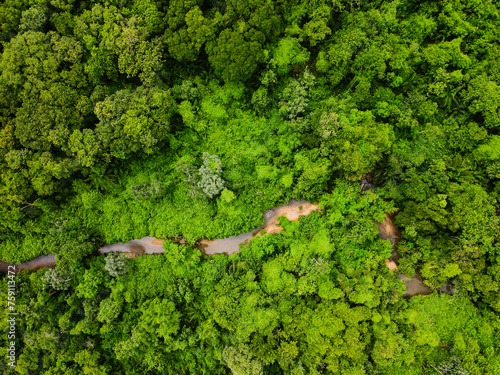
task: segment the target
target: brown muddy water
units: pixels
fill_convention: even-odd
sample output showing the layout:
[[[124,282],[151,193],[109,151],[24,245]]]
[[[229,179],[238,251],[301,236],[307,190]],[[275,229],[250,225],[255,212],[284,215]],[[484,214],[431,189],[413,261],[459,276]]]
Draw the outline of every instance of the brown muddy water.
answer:
[[[202,239],[194,246],[207,255],[222,254],[232,255],[240,250],[240,245],[246,246],[253,237],[271,233],[279,233],[283,229],[279,224],[279,219],[282,215],[292,222],[298,220],[300,216],[306,215],[319,210],[319,204],[302,201],[291,200],[288,204],[266,210],[263,214],[265,220],[264,224],[252,231],[226,238],[213,240]],[[163,244],[165,240],[152,237],[144,237],[140,239],[134,239],[126,243],[120,243],[108,244],[98,249],[99,253],[104,254],[112,252],[120,252],[125,253],[130,257],[134,257],[147,254],[157,254],[164,253]],[[390,240],[393,250],[390,258],[384,261],[388,268],[397,272],[397,262],[400,257],[397,251],[397,244],[402,238],[401,233],[392,221],[393,215],[388,213],[381,223],[374,221],[379,229],[379,237]],[[31,269],[35,270],[46,267],[54,267],[56,263],[54,253],[36,258],[21,264],[13,264],[0,261],[0,272],[7,273],[10,266],[16,266],[9,269],[18,272],[23,269]],[[429,294],[433,291],[425,284],[418,273],[411,278],[399,273],[397,277],[405,282],[407,298],[416,295]],[[448,284],[438,289],[442,292],[451,294],[451,288]],[[182,244],[187,244],[181,236],[177,238],[171,238],[167,239]]]
[[[404,297],[411,297],[417,295],[426,295],[432,293],[432,289],[425,284],[424,283],[422,278],[418,272],[411,278],[409,278],[403,274],[399,274],[398,277],[401,281],[402,279],[405,283],[406,291]]]
[[[269,209],[263,213],[265,223],[259,227],[252,231],[235,236],[213,240],[201,239],[194,246],[207,255],[224,254],[230,255],[240,251],[240,244],[246,245],[254,236],[258,236],[262,233],[266,234],[271,233],[278,233],[283,229],[279,224],[279,217],[284,216],[291,221],[298,220],[299,216],[307,215],[319,209],[319,205],[305,201],[301,201],[291,200],[289,204]],[[144,238],[132,240],[126,243],[117,243],[103,246],[99,250],[100,253],[118,252],[131,253],[138,255],[163,253],[165,251],[162,247],[164,240],[151,237],[144,237]],[[186,244],[181,237],[179,239],[175,238],[168,239],[182,244]]]
[[[263,213],[265,223],[259,227],[252,231],[235,236],[222,239],[217,239],[212,241],[208,240],[201,240],[198,248],[207,255],[211,255],[224,253],[228,255],[238,252],[241,244],[245,245],[250,241],[252,237],[272,233],[279,233],[283,229],[279,224],[279,217],[283,216],[292,221],[298,220],[300,216],[309,215],[310,213],[319,209],[319,204],[302,201],[291,200],[289,204],[269,209]]]
[[[319,205],[305,201],[301,201],[291,200],[289,204],[284,205],[266,210],[263,214],[265,222],[263,225],[252,231],[235,236],[221,239],[211,240],[203,239],[197,242],[195,247],[208,255],[220,254],[224,253],[230,255],[238,252],[240,248],[240,244],[248,243],[253,236],[258,236],[262,233],[278,233],[283,229],[279,225],[278,218],[284,216],[291,221],[298,220],[299,216],[308,215],[313,211],[318,210]],[[119,252],[126,253],[132,257],[148,254],[155,254],[164,253],[163,244],[165,240],[152,237],[144,237],[140,239],[134,239],[126,243],[120,243],[108,244],[98,249],[99,253],[103,254],[111,252]],[[35,270],[46,267],[54,267],[56,263],[55,254],[49,254],[44,256],[40,256],[24,263],[20,264],[9,263],[0,261],[0,273],[8,273],[9,266],[14,266],[15,272],[25,269],[31,269]],[[187,244],[182,237],[167,239],[183,244]]]
[[[8,275],[8,271],[12,271],[16,273],[24,269],[28,269],[37,270],[41,268],[51,268],[56,265],[55,254],[47,254],[49,255],[40,256],[26,262],[19,264],[0,261],[0,272]]]
[[[395,214],[386,214],[386,216],[381,223],[374,221],[379,229],[379,237],[385,240],[388,239],[391,241],[392,249],[391,257],[385,260],[386,266],[393,271],[398,271],[397,263],[400,258],[400,256],[397,251],[399,241],[402,239],[402,234],[392,220]],[[398,278],[405,282],[406,292],[407,293],[403,296],[407,298],[417,295],[426,295],[432,293],[432,289],[425,284],[420,274],[417,272],[412,278],[408,278],[405,274],[398,273]],[[437,289],[442,292],[452,294],[451,289],[448,282],[445,285]]]
[[[117,252],[132,253],[137,255],[152,254],[164,253],[165,251],[163,248],[163,240],[159,240],[153,237],[144,237],[140,239],[135,239],[130,241],[126,243],[119,243],[109,244],[102,247],[97,250],[102,254],[113,252]]]

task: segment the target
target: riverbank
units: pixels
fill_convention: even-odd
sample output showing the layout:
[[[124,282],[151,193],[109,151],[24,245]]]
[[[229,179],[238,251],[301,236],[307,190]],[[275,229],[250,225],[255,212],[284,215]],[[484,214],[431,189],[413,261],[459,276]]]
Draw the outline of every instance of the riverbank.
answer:
[[[280,233],[282,229],[278,219],[283,216],[290,221],[297,221],[302,216],[308,215],[315,211],[321,210],[319,204],[305,201],[291,200],[288,204],[272,208],[263,212],[264,224],[253,230],[236,236],[212,240],[203,239],[196,242],[194,246],[207,255],[223,254],[230,255],[236,253],[240,250],[240,245],[247,246],[253,237],[274,233]],[[405,282],[406,290],[405,297],[432,293],[432,289],[425,285],[421,277],[418,273],[411,278],[397,272],[397,262],[400,256],[397,252],[398,243],[402,238],[402,234],[394,223],[392,214],[387,214],[382,222],[373,221],[379,230],[378,235],[384,240],[390,240],[393,250],[390,258],[385,260],[386,267],[397,273],[397,277]],[[163,245],[165,240],[147,236],[140,239],[134,239],[126,243],[117,243],[105,245],[97,250],[102,254],[117,252],[125,253],[130,257],[134,257],[144,255],[164,253]],[[7,273],[9,266],[14,266],[16,272],[25,269],[31,269],[36,270],[47,267],[54,267],[56,263],[55,254],[51,254],[35,258],[22,264],[13,264],[0,261],[0,272]],[[181,235],[179,237],[166,239],[184,245],[188,245]],[[448,293],[451,288],[440,288],[440,290]]]

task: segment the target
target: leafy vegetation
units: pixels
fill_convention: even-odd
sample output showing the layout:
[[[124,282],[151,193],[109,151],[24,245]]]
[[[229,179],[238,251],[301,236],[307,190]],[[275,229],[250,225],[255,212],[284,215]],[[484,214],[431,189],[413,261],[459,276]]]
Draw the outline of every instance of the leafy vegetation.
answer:
[[[500,46],[499,41],[500,7],[496,1],[300,1],[296,0],[168,1],[143,0],[113,1],[5,0],[0,8],[0,260],[20,263],[50,252],[57,255],[56,269],[20,272],[16,277],[16,368],[0,361],[2,373],[41,374],[500,374],[500,205]],[[150,236],[167,239],[181,235],[191,245],[201,238],[222,238],[250,231],[263,224],[262,212],[293,198],[321,202],[321,210],[292,223],[282,218],[283,232],[256,237],[237,254],[208,257],[195,249],[165,240],[165,253],[129,259],[121,255],[93,256],[101,245]],[[391,242],[379,238],[373,220],[380,222],[390,212],[403,237],[398,246],[398,270],[411,278],[417,271],[429,287],[451,286],[453,296],[438,292],[405,300],[405,285],[383,262],[391,256]],[[1,318],[0,347],[9,349],[8,322]],[[8,294],[0,292],[0,307],[7,312]],[[7,278],[1,279],[2,291],[7,290]],[[375,190],[361,189],[368,182]]]

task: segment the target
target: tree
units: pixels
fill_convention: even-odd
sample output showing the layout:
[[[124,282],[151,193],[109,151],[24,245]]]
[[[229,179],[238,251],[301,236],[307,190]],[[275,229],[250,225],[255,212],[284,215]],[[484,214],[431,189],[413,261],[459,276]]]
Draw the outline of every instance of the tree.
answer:
[[[86,167],[92,167],[98,160],[98,158],[102,152],[101,148],[94,131],[90,129],[76,129],[70,136],[68,143],[68,147],[72,154],[75,155],[79,165]]]
[[[219,158],[215,155],[211,155],[205,152],[203,154],[203,165],[199,168],[198,173],[200,179],[197,184],[198,188],[202,190],[202,192],[210,198],[212,198],[220,192],[224,187],[224,182],[220,176],[222,169],[222,164]]]
[[[69,282],[71,279],[67,276],[69,275],[58,268],[52,268],[45,271],[44,276],[44,282],[51,287],[56,290],[62,291],[63,290],[67,290],[70,286]]]
[[[92,112],[92,105],[89,99],[90,91],[83,69],[83,50],[79,42],[70,37],[62,37],[55,32],[43,33],[29,30],[18,35],[5,45],[1,62],[0,88],[10,93],[4,97],[6,108],[10,108],[7,114],[10,125],[4,129],[15,137],[9,145],[14,148],[7,152],[8,167],[27,180],[35,191],[42,195],[49,195],[53,193],[62,179],[67,178],[81,167],[74,158],[68,144],[71,134],[86,126]],[[30,199],[27,195],[22,199]]]
[[[124,254],[118,253],[110,253],[106,255],[105,266],[105,270],[111,275],[109,276],[115,277],[126,274],[128,270],[129,266],[128,260]]]
[[[314,86],[315,80],[315,76],[306,69],[300,79],[291,79],[285,87],[281,95],[281,100],[279,112],[289,119],[294,119],[303,114],[307,108],[309,100],[309,90]]]
[[[325,156],[329,156],[335,169],[340,171],[347,179],[360,180],[362,176],[372,170],[377,162],[381,160],[384,154],[388,153],[394,138],[394,134],[389,124],[377,122],[371,112],[352,109],[342,113],[336,108],[329,111],[316,112],[313,117],[316,125],[316,132],[321,140],[321,153]]]
[[[447,360],[443,361],[436,366],[431,365],[437,375],[444,375],[448,374],[453,375],[469,375],[469,372],[462,367],[460,358],[456,357],[452,357]]]
[[[311,46],[315,46],[321,41],[329,34],[331,33],[331,29],[327,26],[331,15],[331,7],[327,5],[323,5],[318,7],[313,10],[311,20],[304,25],[303,30],[303,36],[307,37]]]
[[[215,33],[215,28],[214,21],[209,20],[204,17],[202,12],[198,6],[195,6],[185,13],[185,21],[182,23],[175,18],[169,20],[170,28],[166,30],[165,36],[169,52],[171,56],[180,61],[192,61],[196,59],[202,46],[208,41],[213,40]],[[180,28],[175,28],[180,24],[184,26]]]
[[[2,42],[6,42],[16,34],[18,30],[19,26],[19,22],[23,11],[27,9],[29,5],[27,1],[21,0],[5,0],[0,5],[0,18],[2,21],[0,27],[0,39]]]
[[[55,147],[67,151],[67,140],[72,129],[81,127],[92,109],[86,95],[86,81],[81,62],[82,56],[82,46],[75,39],[67,37],[61,37],[52,31],[47,34],[31,31],[19,35],[6,45],[0,65],[2,72],[0,79],[0,83],[14,92],[19,99],[23,98],[15,118],[15,133],[17,138],[24,147],[45,151]]]
[[[162,66],[162,40],[157,37],[152,37],[152,33],[143,19],[135,16],[128,17],[113,6],[105,7],[97,3],[91,10],[85,10],[76,22],[74,30],[75,35],[82,43],[90,54],[85,69],[92,81],[98,83],[105,77],[114,81],[119,73],[125,74],[129,77],[139,77],[144,85],[151,86],[156,82],[156,74]]]
[[[305,64],[309,59],[310,55],[309,51],[305,48],[301,46],[297,39],[290,37],[287,37],[280,39],[277,48],[273,52],[273,58],[276,63],[278,70],[281,74],[285,74],[289,72],[293,67],[297,66],[301,66]]]
[[[95,130],[97,138],[103,145],[107,153],[118,158],[125,159],[132,153],[142,150],[149,154],[153,153],[162,142],[167,138],[170,127],[170,119],[175,108],[174,103],[169,91],[156,88],[149,88],[142,86],[135,89],[126,89],[117,91],[103,101],[96,104],[95,112],[99,120]]]
[[[45,24],[47,20],[45,13],[43,10],[37,7],[32,7],[27,10],[22,12],[21,17],[20,24],[19,28],[21,32],[30,30],[35,31],[42,31]]]
[[[215,41],[208,43],[206,48],[210,63],[222,72],[222,76],[225,81],[234,81],[238,80],[243,81],[248,80],[256,69],[258,64],[265,61],[265,57],[263,49],[263,44],[265,40],[264,34],[256,29],[250,28],[243,23],[233,29],[224,29]]]
[[[228,347],[224,348],[222,355],[228,366],[231,370],[232,374],[237,375],[259,375],[263,374],[263,368],[262,363],[253,357],[249,347],[245,345],[241,345],[237,347]]]

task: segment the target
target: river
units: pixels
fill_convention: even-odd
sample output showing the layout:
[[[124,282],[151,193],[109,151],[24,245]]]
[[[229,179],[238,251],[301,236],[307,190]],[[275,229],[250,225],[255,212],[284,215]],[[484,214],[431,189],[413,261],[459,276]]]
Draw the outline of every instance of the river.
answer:
[[[302,201],[291,200],[289,204],[272,208],[263,212],[264,224],[252,231],[235,236],[212,240],[203,239],[196,242],[195,247],[207,255],[223,254],[230,255],[240,251],[240,244],[246,245],[253,237],[271,233],[279,233],[282,229],[278,220],[282,215],[291,221],[298,220],[300,216],[307,215],[314,211],[319,210],[319,204]],[[116,243],[103,246],[97,251],[102,254],[113,252],[119,252],[126,253],[133,257],[148,254],[155,254],[164,253],[163,244],[165,240],[152,237],[144,237],[140,239],[134,239],[126,243]],[[385,240],[390,240],[393,250],[390,258],[385,261],[387,267],[396,272],[399,255],[397,251],[398,242],[402,239],[401,233],[392,221],[393,215],[387,214],[381,223],[374,221],[379,229],[379,236]],[[21,264],[13,264],[0,261],[0,272],[7,273],[9,266],[15,266],[16,272],[25,269],[37,269],[45,267],[54,267],[56,263],[54,253],[36,258]],[[424,294],[430,294],[432,290],[424,284],[421,277],[417,272],[411,279],[402,274],[397,273],[398,279],[405,281],[406,291],[405,297]],[[167,239],[183,244],[188,245],[181,236]],[[444,292],[451,293],[451,289],[448,283],[439,289]]]

